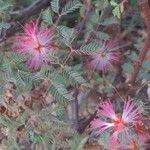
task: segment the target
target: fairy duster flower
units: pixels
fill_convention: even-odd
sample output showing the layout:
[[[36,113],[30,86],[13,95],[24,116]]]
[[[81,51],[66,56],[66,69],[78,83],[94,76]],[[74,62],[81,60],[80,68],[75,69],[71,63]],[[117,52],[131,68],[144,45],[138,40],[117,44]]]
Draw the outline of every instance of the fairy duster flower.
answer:
[[[124,103],[124,107],[123,110],[122,115],[118,115],[116,114],[114,108],[113,110],[113,105],[109,102],[111,101],[106,101],[101,103],[99,108],[97,112],[97,114],[111,120],[110,122],[103,121],[102,119],[96,119],[91,122],[91,127],[92,131],[94,128],[96,135],[100,135],[101,134],[105,131],[109,129],[111,129],[112,136],[111,141],[111,145],[115,145],[118,142],[119,138],[118,138],[120,133],[124,132],[127,135],[129,135],[128,131],[130,128],[131,127],[135,125],[136,123],[140,118],[143,111],[143,109],[139,106],[137,106],[135,102],[130,98]]]
[[[149,137],[147,137],[143,139],[144,138],[140,138],[135,134],[131,135],[131,137],[129,140],[125,140],[126,142],[119,147],[120,148],[116,150],[130,150],[128,149],[133,150],[145,150],[147,146],[148,138]]]
[[[28,64],[30,68],[37,69],[44,63],[48,63],[54,60],[49,58],[51,57],[47,57],[49,56],[47,55],[53,51],[52,48],[54,47],[54,43],[53,39],[54,37],[54,33],[53,29],[44,28],[38,27],[38,20],[37,20],[26,24],[24,28],[24,33],[21,34],[16,36],[15,45],[15,50],[26,55],[28,55],[30,56],[30,60],[28,60],[27,64]]]
[[[101,71],[105,73],[106,72],[112,68],[114,64],[117,64],[120,60],[121,53],[119,51],[120,45],[119,47],[116,41],[117,40],[108,40],[110,41],[105,41],[102,43],[102,47],[99,48],[95,51],[97,52],[92,53],[90,57],[91,59],[90,64],[89,62],[89,67],[93,69],[91,70],[96,70]]]

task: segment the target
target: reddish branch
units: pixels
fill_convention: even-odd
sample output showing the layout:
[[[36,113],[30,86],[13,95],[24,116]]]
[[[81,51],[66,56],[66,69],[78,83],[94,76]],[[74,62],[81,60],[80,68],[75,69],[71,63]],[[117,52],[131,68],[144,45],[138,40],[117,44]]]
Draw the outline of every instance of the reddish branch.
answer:
[[[141,67],[148,51],[150,48],[150,9],[148,0],[138,0],[139,5],[142,13],[143,13],[143,16],[145,20],[145,22],[147,29],[147,34],[148,36],[145,43],[144,47],[140,52],[139,56],[138,61],[135,62],[135,65],[134,70],[129,81],[129,84],[132,88],[132,84],[133,86],[136,80]]]

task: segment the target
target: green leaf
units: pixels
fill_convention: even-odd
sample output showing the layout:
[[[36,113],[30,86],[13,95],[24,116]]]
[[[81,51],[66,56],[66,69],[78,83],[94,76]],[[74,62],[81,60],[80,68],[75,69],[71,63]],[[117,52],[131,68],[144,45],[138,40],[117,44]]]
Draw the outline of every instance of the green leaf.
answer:
[[[35,133],[31,131],[30,133],[29,131],[29,137],[32,142],[37,143],[43,143],[45,139],[46,138],[42,135],[35,134]]]
[[[106,26],[114,24],[118,24],[118,20],[113,16],[114,17],[105,18],[102,22],[101,20],[100,25]]]
[[[10,51],[12,52],[8,52],[7,54],[9,57],[10,58],[14,61],[12,62],[19,63],[26,61],[28,59],[28,55],[27,57],[26,55],[14,52]]]
[[[148,68],[150,72],[150,60],[146,60],[146,62],[145,60],[142,66],[144,69],[148,70]]]
[[[29,116],[29,113],[26,111],[25,111],[20,115],[19,120],[22,124],[25,124]]]
[[[20,148],[17,142],[17,134],[16,136],[17,133],[14,128],[12,129],[7,130],[10,131],[6,134],[8,134],[7,137],[7,139],[4,139],[2,142],[3,145],[5,145],[4,148],[5,146],[4,150],[5,148],[11,150],[12,150],[16,149],[14,150],[20,150]]]
[[[83,17],[85,16],[86,11],[86,7],[83,5],[84,6],[80,7],[80,16]]]
[[[82,45],[78,51],[76,52],[79,53],[84,53],[82,54],[90,55],[97,51],[97,50],[101,45],[100,41],[99,43],[95,42],[91,42],[93,43],[90,43],[86,45]]]
[[[110,38],[109,34],[108,34],[104,32],[99,31],[97,32],[96,33],[97,37],[99,37],[101,39],[106,40],[110,39]]]
[[[3,97],[2,95],[4,95],[4,90],[5,92],[3,84],[5,83],[2,81],[0,83],[0,97],[1,101],[0,104],[2,102],[4,98]]]
[[[51,6],[52,10],[56,13],[59,13],[59,0],[52,0],[51,2]]]
[[[82,84],[86,82],[82,76],[77,72],[72,70],[71,67],[65,66],[63,69],[62,75],[73,85],[78,85]]]
[[[8,118],[2,115],[0,115],[0,123],[7,127],[13,127],[13,122]]]
[[[69,84],[68,79],[66,80],[67,79],[63,77],[61,73],[60,75],[57,71],[57,70],[54,69],[50,71],[49,72],[47,76],[50,80],[54,80],[56,83],[60,83],[67,87]],[[57,73],[57,77],[56,75]]]
[[[71,148],[71,150],[82,150],[84,145],[85,145],[86,141],[87,143],[88,138],[86,135],[86,137],[82,135],[80,135],[76,133],[73,137],[70,142]]]
[[[66,45],[70,47],[72,43],[77,36],[77,32],[72,28],[69,28],[65,26],[59,26],[58,29],[58,31],[60,35],[61,36],[63,41]]]
[[[121,14],[124,10],[124,3],[117,4],[117,3],[113,1],[115,0],[113,0],[112,5],[113,7],[114,5],[114,9],[112,11],[113,15],[119,18],[121,17]]]
[[[110,3],[112,6],[117,6],[118,4],[114,1],[116,0],[111,0]]]
[[[139,78],[142,79],[150,80],[150,72],[145,72],[145,70],[141,69],[139,74]]]
[[[120,6],[119,5],[115,7],[112,12],[114,16],[118,17],[119,19],[121,15]]]
[[[58,118],[60,119],[63,118],[64,120],[64,117],[66,110],[64,106],[60,105],[56,108],[56,113]]]
[[[69,14],[67,13],[72,13],[73,11],[77,9],[81,6],[83,5],[77,0],[70,0],[64,7],[62,10],[61,14],[64,15]]]
[[[127,63],[126,62],[123,66],[123,70],[128,73],[131,73],[133,70],[133,66],[131,64]]]
[[[90,23],[93,25],[97,24],[99,21],[100,17],[99,13],[94,13],[90,15],[89,20],[90,18]]]
[[[7,10],[14,5],[12,5],[12,4],[5,1],[3,1],[1,0],[0,3],[0,14],[5,13],[3,12]]]
[[[10,28],[10,24],[5,22],[0,22],[0,29],[6,29]]]
[[[19,70],[16,75],[16,84],[20,91],[21,90],[28,90],[32,88],[32,76],[30,72],[26,72],[22,71]]]
[[[16,78],[16,83],[15,84],[17,85],[18,89],[22,89],[21,90],[25,88],[26,84],[25,83],[22,79],[19,74],[17,74],[15,80]]]
[[[44,73],[45,73],[44,70],[41,69],[41,70],[33,74],[32,79],[33,81],[37,81],[45,78],[46,77]]]
[[[51,10],[49,8],[45,10],[42,15],[42,18],[45,24],[46,23],[48,25],[52,25],[53,23],[52,19]]]
[[[138,56],[133,50],[130,55],[128,57],[132,60],[134,61],[138,59]]]
[[[138,4],[137,0],[129,0],[129,2],[133,8],[133,9],[138,10]]]
[[[1,68],[3,72],[4,70],[4,72],[6,76],[6,77],[10,77],[12,72],[11,66],[9,60],[5,57],[3,57],[2,65]]]
[[[51,94],[55,99],[57,101],[61,104],[68,104],[68,102],[73,100],[74,98],[69,94],[67,90],[64,86],[64,85],[56,83],[52,83],[51,87],[50,88],[50,92]]]
[[[105,133],[107,132],[103,133],[102,132],[100,139],[99,137],[98,143],[104,147],[104,149],[109,149],[109,142],[111,139],[109,132]]]

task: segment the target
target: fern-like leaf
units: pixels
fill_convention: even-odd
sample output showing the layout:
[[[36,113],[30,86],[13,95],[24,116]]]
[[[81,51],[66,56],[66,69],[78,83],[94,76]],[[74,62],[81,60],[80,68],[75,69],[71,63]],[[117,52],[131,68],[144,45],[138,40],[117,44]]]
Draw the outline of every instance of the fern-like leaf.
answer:
[[[97,33],[96,31],[96,36],[101,39],[106,40],[110,39],[110,37],[107,33],[99,31]]]
[[[66,66],[63,68],[63,72],[62,73],[65,78],[70,81],[70,83],[74,85],[78,85],[82,84],[86,82],[84,78],[77,72],[72,70],[71,67]]]
[[[10,24],[5,22],[0,22],[0,29],[6,29],[10,28]]]
[[[11,65],[9,61],[6,57],[3,57],[3,59],[0,69],[4,72],[5,76],[5,78],[9,78],[10,77],[12,72]]]
[[[52,0],[51,2],[51,6],[52,10],[56,13],[59,13],[59,0]]]
[[[28,59],[28,55],[27,57],[26,55],[14,52],[8,52],[7,55],[10,59],[11,57],[11,60],[15,63],[20,63],[26,61]]]
[[[58,29],[58,31],[61,36],[64,43],[68,46],[70,46],[74,40],[77,36],[77,33],[74,29],[66,27],[67,26],[59,26]]]
[[[46,23],[48,25],[52,25],[53,24],[51,10],[49,8],[45,10],[42,15],[42,18],[45,24]]]
[[[77,0],[70,0],[65,6],[62,10],[61,14],[64,15],[69,14],[67,13],[72,13],[73,11],[77,9],[81,6],[83,5]]]
[[[95,51],[96,53],[96,51],[101,45],[101,43],[93,42],[95,43],[90,43],[86,45],[82,45],[78,51],[75,51],[80,54],[81,52],[81,54],[90,55],[94,53]]]
[[[0,1],[0,7],[1,5],[0,10],[0,14],[4,13],[4,11],[8,10],[11,6],[12,8],[12,4],[5,1],[0,0],[2,1]]]
[[[43,143],[45,139],[46,138],[42,135],[38,135],[31,131],[30,133],[29,131],[29,137],[32,142],[37,143]]]
[[[25,89],[23,90],[27,89],[28,89],[28,90],[32,88],[32,78],[31,73],[22,71],[19,70],[16,76],[16,82],[17,88],[18,86],[20,90]]]
[[[64,86],[64,85],[56,83],[52,83],[51,88],[50,86],[50,91],[51,95],[55,98],[55,100],[62,104],[68,104],[68,102],[73,100],[73,97],[69,94],[67,90]]]
[[[13,127],[13,123],[9,118],[2,115],[0,115],[0,124],[4,124],[3,125],[10,128],[11,127]]]
[[[80,135],[76,133],[73,137],[70,142],[71,148],[71,150],[82,150],[83,148],[83,147],[87,141],[88,139],[89,138],[82,135]]]

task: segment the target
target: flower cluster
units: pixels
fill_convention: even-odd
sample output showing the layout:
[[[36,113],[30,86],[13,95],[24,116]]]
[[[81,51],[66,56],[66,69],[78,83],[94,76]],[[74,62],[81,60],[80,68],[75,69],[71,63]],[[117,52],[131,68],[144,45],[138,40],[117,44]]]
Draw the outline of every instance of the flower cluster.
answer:
[[[92,54],[91,57],[91,62],[89,63],[89,67],[93,69],[94,70],[96,70],[101,71],[105,73],[106,72],[112,68],[114,64],[117,64],[120,60],[121,53],[120,53],[118,49],[120,48],[115,40],[111,40],[107,41],[103,42],[103,43],[102,47],[97,49],[97,51]]]
[[[54,47],[56,47],[54,43],[54,29],[50,28],[42,28],[37,25],[39,24],[38,20],[33,22],[31,22],[26,24],[24,28],[24,33],[21,34],[16,36],[15,49],[17,51],[26,55],[29,55],[31,58],[28,62],[29,67],[34,69],[38,69],[43,64],[47,63],[51,62],[50,63],[54,61],[53,59],[48,57],[48,53],[50,53],[52,52]],[[104,41],[102,47],[97,49],[97,51],[93,53],[90,57],[91,58],[91,62],[89,64],[90,68],[92,68],[94,70],[100,70],[104,72],[104,73],[111,69],[113,66],[113,64],[115,64],[119,62],[121,56],[119,51],[117,50],[120,48],[115,40]]]
[[[109,132],[111,136],[110,146],[110,149],[114,150],[118,149],[114,147],[122,144],[121,138],[122,139],[126,141],[123,143],[128,143],[128,145],[132,145],[134,147],[138,145],[139,143],[139,139],[142,139],[140,145],[141,143],[143,144],[147,139],[148,138],[143,139],[143,135],[144,133],[147,138],[146,131],[147,130],[143,130],[142,129],[143,133],[137,132],[136,133],[136,128],[140,121],[143,111],[142,107],[138,106],[131,98],[128,98],[124,104],[123,111],[121,115],[117,115],[114,110],[112,105],[109,100],[101,103],[97,111],[97,114],[101,116],[105,117],[105,119],[110,120],[110,122],[104,121],[101,119],[96,119],[91,122],[91,129],[94,130],[96,135],[100,135],[105,131]],[[137,136],[139,138],[134,138]]]
[[[17,51],[26,55],[29,55],[31,58],[28,62],[29,67],[34,69],[38,69],[41,65],[45,63],[46,63],[54,61],[48,57],[48,54],[53,50],[54,44],[53,37],[54,39],[54,32],[52,28],[42,28],[38,27],[38,20],[33,22],[31,22],[26,24],[24,28],[24,33],[21,34],[16,36],[15,49]]]

